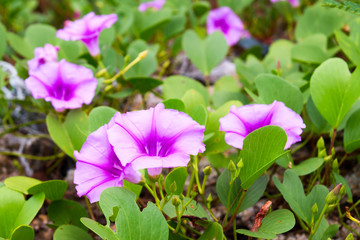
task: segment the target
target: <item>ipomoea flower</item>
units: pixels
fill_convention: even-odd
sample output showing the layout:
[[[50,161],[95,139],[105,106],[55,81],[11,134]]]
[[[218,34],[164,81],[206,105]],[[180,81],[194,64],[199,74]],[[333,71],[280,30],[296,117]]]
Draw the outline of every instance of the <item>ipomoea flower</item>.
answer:
[[[300,4],[299,0],[269,0],[273,3],[281,1],[288,1],[294,8],[299,6]]]
[[[210,34],[216,31],[221,31],[224,35],[225,39],[226,39],[229,46],[235,45],[241,38],[250,37],[250,35],[248,31],[244,29],[244,25],[238,16],[228,7],[221,7],[210,11],[207,20],[207,33]]]
[[[48,62],[57,62],[58,56],[57,52],[59,51],[59,48],[50,44],[45,44],[44,47],[39,47],[34,50],[34,55],[36,56],[32,59],[28,61],[29,71],[33,71],[36,70],[42,65]]]
[[[38,70],[29,72],[30,76],[25,81],[25,85],[31,92],[35,99],[43,98],[47,101],[51,102],[56,111],[62,112],[65,109],[73,109],[80,108],[83,103],[89,104],[94,97],[97,84],[97,80],[94,78],[93,73],[90,69],[61,60],[60,62],[51,62],[41,65]]]
[[[163,6],[165,4],[165,0],[153,0],[155,1],[151,1],[143,3],[139,5],[138,10],[142,12],[146,11],[149,8],[153,8],[157,10],[160,10]]]
[[[86,195],[89,199],[91,203],[99,201],[100,195],[103,190],[107,188],[117,186],[122,188],[124,179],[130,182],[137,183],[141,180],[141,173],[133,169],[131,163],[124,164],[116,155],[108,140],[107,131],[107,125],[105,125],[89,135],[86,141],[79,152],[74,150],[74,156],[77,160],[74,175],[74,183],[77,185],[76,188],[78,196]]]
[[[187,166],[190,159],[190,155],[195,155],[205,150],[205,146],[202,142],[204,134],[205,127],[199,124],[186,114],[172,109],[165,109],[163,104],[159,103],[155,108],[122,114],[118,113],[112,118],[113,124],[108,130],[109,141],[118,157],[125,165],[131,163],[135,169],[148,169],[148,173],[152,176],[160,174],[162,168],[170,168],[182,166]]]
[[[250,133],[255,130],[268,125],[273,125],[278,126],[284,129],[287,135],[287,141],[285,146],[285,150],[293,144],[301,140],[300,134],[302,133],[302,128],[306,127],[300,115],[287,107],[281,102],[274,101],[271,105],[259,104],[255,104],[242,106],[237,108],[234,106],[231,107],[229,114],[219,120],[220,122],[220,131],[225,131],[225,142],[236,148],[242,149],[245,137]]]
[[[72,22],[68,20],[64,29],[57,30],[57,37],[66,41],[73,40],[73,41],[80,40],[85,44],[89,51],[92,56],[96,56],[100,53],[99,44],[99,36],[101,31],[112,26],[118,19],[116,14],[104,15],[96,15],[92,12],[90,12],[81,19]]]

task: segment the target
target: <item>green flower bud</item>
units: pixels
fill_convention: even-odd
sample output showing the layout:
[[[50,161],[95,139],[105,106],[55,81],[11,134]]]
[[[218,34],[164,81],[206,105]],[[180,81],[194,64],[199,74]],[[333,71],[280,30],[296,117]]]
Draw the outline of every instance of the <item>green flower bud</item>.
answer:
[[[198,195],[198,192],[194,191],[191,191],[190,194],[191,197],[194,198]]]
[[[330,204],[326,210],[326,213],[330,213],[331,212],[335,209],[337,205],[335,204]]]
[[[320,158],[325,158],[327,156],[326,149],[323,149],[319,151],[318,156]]]
[[[329,156],[324,157],[324,161],[327,162],[331,160],[332,160],[332,156],[331,155],[327,155]]]
[[[311,209],[312,213],[314,214],[318,213],[318,207],[316,203],[315,202]]]
[[[325,149],[325,143],[323,137],[320,137],[318,141],[317,142],[317,147],[319,151]]]
[[[172,204],[177,207],[178,206],[181,204],[181,201],[179,197],[178,196],[174,196],[172,199]]]
[[[339,166],[338,163],[338,159],[337,158],[333,161],[332,165],[332,169],[334,170],[338,170]]]
[[[334,146],[331,150],[331,155],[334,159],[335,153],[335,151]]]
[[[340,195],[341,197],[345,195],[346,193],[346,185],[342,185],[344,186],[341,186],[340,191]]]
[[[340,190],[341,186],[341,184],[337,185],[332,191],[330,191],[326,197],[326,203],[330,205],[335,203],[336,202],[339,195]]]
[[[244,166],[243,161],[241,158],[237,165],[238,168],[240,169]]]
[[[233,161],[231,159],[228,165],[228,168],[231,174],[233,175],[236,171],[237,170],[235,165]]]
[[[179,195],[180,200],[184,201],[182,200],[184,200],[184,195],[182,194]]]
[[[350,232],[348,236],[347,236],[345,240],[354,240],[353,234],[351,233]]]
[[[211,193],[210,193],[206,201],[209,203],[211,203],[213,200]]]
[[[205,167],[203,171],[205,173],[203,174],[209,176],[211,174],[212,170],[210,166],[206,166],[208,167]]]
[[[174,193],[177,189],[177,186],[175,180],[170,186],[169,188],[170,192]]]

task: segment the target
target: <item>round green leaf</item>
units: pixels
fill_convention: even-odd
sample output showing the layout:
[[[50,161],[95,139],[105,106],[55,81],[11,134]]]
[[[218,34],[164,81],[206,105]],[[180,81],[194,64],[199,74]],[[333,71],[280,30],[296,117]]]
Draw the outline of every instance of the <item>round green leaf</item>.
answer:
[[[360,110],[359,110],[354,113],[351,116],[347,122],[344,132],[344,140],[345,152],[350,153],[359,148],[360,148],[360,124],[359,126],[360,118]]]
[[[51,203],[47,209],[48,215],[50,219],[53,223],[54,225],[58,226],[66,224],[70,224],[86,229],[82,223],[80,222],[80,218],[83,217],[88,217],[87,211],[85,209],[82,205],[74,201],[68,200],[57,200],[52,202]]]
[[[25,38],[30,45],[34,48],[38,47],[42,47],[47,43],[55,44],[56,38],[56,29],[52,26],[45,24],[32,24],[26,29],[25,34]]]
[[[55,232],[53,236],[53,239],[56,240],[65,240],[63,239],[70,240],[80,240],[78,239],[85,240],[92,240],[92,237],[84,230],[76,226],[72,225],[63,225],[59,227],[58,227]]]
[[[272,212],[265,217],[261,222],[261,225],[258,231],[261,232],[271,232],[276,234],[280,234],[288,231],[292,229],[295,225],[295,218],[293,214],[290,210],[285,209],[281,209]]]
[[[322,158],[310,158],[306,160],[297,165],[292,167],[292,170],[299,176],[307,175],[308,174],[313,172],[319,168],[324,162],[324,159]]]
[[[33,240],[34,238],[34,231],[32,227],[24,225],[20,225],[22,226],[17,227],[13,232],[11,237],[10,240]]]
[[[241,171],[240,177],[241,181],[241,185],[243,189],[247,189],[270,167],[278,158],[284,154],[284,148],[287,140],[287,136],[285,131],[281,128],[277,126],[266,126],[252,132],[245,138],[241,155],[244,165]]]
[[[14,176],[5,179],[4,184],[9,188],[20,192],[26,194],[28,194],[28,189],[42,182],[43,181],[41,181],[37,179],[24,176]]]
[[[117,110],[110,107],[104,106],[98,106],[100,107],[93,108],[90,113],[89,116],[89,128],[90,132],[97,130],[97,129],[105,124],[109,123],[110,120],[114,115],[117,111]]]
[[[45,194],[45,198],[54,201],[52,200],[57,200],[62,198],[67,188],[67,182],[62,180],[48,180],[50,181],[43,182],[32,187],[28,189],[29,194],[35,194],[40,192],[44,192]]]
[[[164,101],[163,102],[163,103],[165,107],[165,109],[172,109],[177,110],[181,112],[185,112],[185,106],[182,100],[174,98],[175,99],[168,99]]]

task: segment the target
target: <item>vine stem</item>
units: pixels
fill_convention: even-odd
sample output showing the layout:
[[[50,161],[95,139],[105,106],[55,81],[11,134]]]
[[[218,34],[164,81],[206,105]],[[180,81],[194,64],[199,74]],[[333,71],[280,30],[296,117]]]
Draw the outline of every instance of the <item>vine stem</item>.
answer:
[[[322,219],[329,205],[326,203],[318,219],[314,229],[311,229],[310,234],[308,240],[312,240],[314,234],[315,234],[319,227]]]
[[[161,208],[159,199],[156,193],[156,191],[154,192],[146,182],[144,184],[145,188],[149,191],[152,196],[154,197],[155,201],[156,204],[159,209]]]
[[[240,208],[242,202],[245,196],[247,190],[244,189],[241,196],[235,211],[230,220],[224,228],[224,231],[228,230],[231,225],[231,224],[236,218],[236,216]]]
[[[20,157],[24,157],[29,159],[36,160],[45,161],[54,159],[59,158],[64,156],[66,155],[62,152],[58,154],[49,156],[37,156],[24,154],[15,152],[5,151],[0,151],[0,154],[10,156]]]
[[[32,125],[39,124],[45,122],[45,119],[37,119],[39,120],[35,120],[31,121],[21,124],[8,128],[4,131],[1,134],[0,132],[0,137],[1,137],[7,134],[8,133],[12,132],[24,127]]]
[[[90,216],[92,220],[96,221],[96,219],[91,208],[91,205],[88,198],[85,196],[85,198],[84,196],[85,200],[89,213]]]

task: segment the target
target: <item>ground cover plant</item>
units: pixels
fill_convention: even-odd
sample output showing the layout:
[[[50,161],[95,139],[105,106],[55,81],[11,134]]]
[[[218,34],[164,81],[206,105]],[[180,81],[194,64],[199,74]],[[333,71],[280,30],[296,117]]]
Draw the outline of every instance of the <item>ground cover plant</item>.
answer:
[[[22,240],[33,239],[110,239],[307,239],[316,240],[339,239],[356,239],[360,237],[360,183],[359,179],[360,117],[360,15],[360,6],[356,1],[316,0],[243,0],[174,0],[38,1],[13,0],[0,3],[0,119],[0,239]]]

